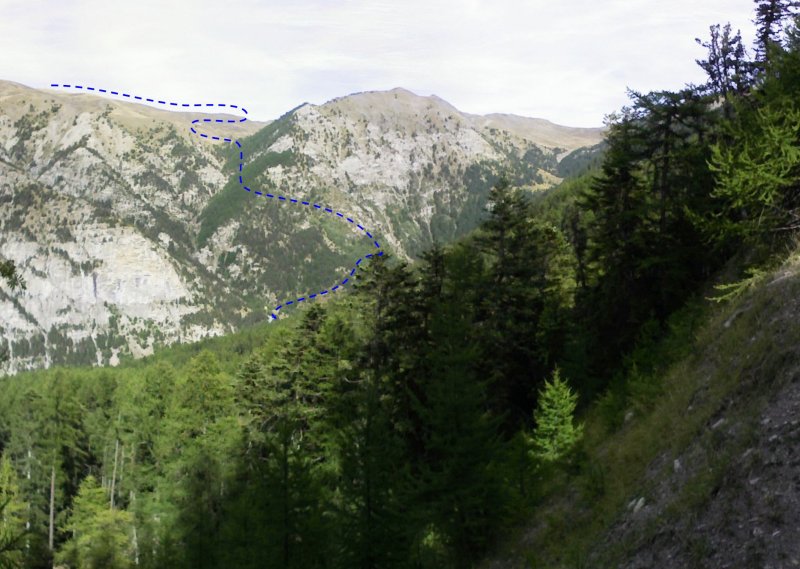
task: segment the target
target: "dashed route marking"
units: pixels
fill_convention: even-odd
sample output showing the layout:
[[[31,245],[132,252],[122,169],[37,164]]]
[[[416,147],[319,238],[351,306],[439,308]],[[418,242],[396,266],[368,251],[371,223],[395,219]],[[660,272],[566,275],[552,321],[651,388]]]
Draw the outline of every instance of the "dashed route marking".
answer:
[[[384,254],[379,243],[373,234],[349,216],[320,204],[300,199],[265,192],[250,188],[246,183],[242,175],[245,158],[243,146],[238,139],[214,136],[198,131],[199,124],[240,123],[247,121],[247,116],[237,119],[218,119],[206,118],[193,120],[189,128],[193,134],[205,139],[233,144],[239,149],[238,182],[243,190],[260,197],[264,197],[278,202],[295,204],[328,214],[347,223],[371,240],[376,250],[359,258],[345,278],[328,288],[312,294],[308,294],[279,304],[270,312],[271,320],[276,320],[278,312],[283,308],[321,297],[339,290],[349,283],[364,259],[370,259]],[[243,107],[237,105],[221,103],[180,103],[139,96],[117,91],[81,85],[51,83],[49,87],[73,89],[105,94],[172,107],[207,110],[209,107],[233,109],[247,115],[248,111]]]

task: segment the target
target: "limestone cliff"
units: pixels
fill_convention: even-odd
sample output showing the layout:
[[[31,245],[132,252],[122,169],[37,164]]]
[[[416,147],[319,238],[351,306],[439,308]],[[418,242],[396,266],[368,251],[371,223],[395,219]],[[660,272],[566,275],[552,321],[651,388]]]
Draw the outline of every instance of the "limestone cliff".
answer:
[[[238,154],[228,145],[216,145],[192,135],[188,129],[192,119],[222,116],[172,112],[98,96],[31,89],[14,83],[0,82],[0,254],[17,262],[28,288],[16,294],[0,287],[0,331],[10,357],[5,372],[60,363],[114,364],[121,356],[150,354],[154,346],[219,334],[261,319],[277,301],[332,283],[365,249],[364,239],[336,220],[248,195],[237,182]],[[348,95],[320,106],[304,104],[272,122],[222,125],[225,135],[239,138],[246,152],[244,171],[251,186],[317,201],[349,214],[376,232],[392,255],[412,258],[435,241],[447,243],[474,228],[482,215],[488,191],[501,172],[516,185],[533,190],[550,187],[559,180],[558,160],[577,149],[594,146],[603,138],[601,129],[572,129],[536,119],[503,115],[475,116],[462,113],[438,97],[420,97],[402,89]]]

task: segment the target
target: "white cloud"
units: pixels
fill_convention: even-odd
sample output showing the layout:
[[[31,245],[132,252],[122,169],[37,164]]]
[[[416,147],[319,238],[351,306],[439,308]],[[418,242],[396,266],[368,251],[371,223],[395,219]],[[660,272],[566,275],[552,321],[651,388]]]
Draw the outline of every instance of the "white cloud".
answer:
[[[706,37],[709,24],[730,21],[750,38],[752,0],[603,0],[525,0],[405,0],[401,2],[374,0],[215,1],[122,0],[0,0],[0,77],[42,88],[52,82],[83,83],[176,100],[230,102],[247,106],[256,118],[273,118],[304,101],[319,103],[352,92],[402,86],[421,94],[435,93],[465,111],[477,113],[504,112],[543,117],[564,124],[585,126],[600,125],[603,116],[625,103],[625,86],[643,90],[678,87],[703,78],[693,60],[704,55],[693,37]]]

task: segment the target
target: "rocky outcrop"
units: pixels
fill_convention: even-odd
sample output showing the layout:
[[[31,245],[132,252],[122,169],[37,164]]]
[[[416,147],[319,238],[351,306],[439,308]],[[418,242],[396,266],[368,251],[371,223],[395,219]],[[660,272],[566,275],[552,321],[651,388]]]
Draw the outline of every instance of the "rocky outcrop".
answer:
[[[0,81],[0,254],[20,265],[28,289],[14,293],[0,287],[0,331],[9,356],[5,372],[62,363],[115,363],[121,356],[147,354],[157,345],[220,334],[260,319],[281,299],[329,284],[365,251],[363,238],[335,220],[260,200],[242,191],[237,181],[238,153],[192,136],[187,127],[193,118],[212,116],[172,112],[96,96],[36,90]],[[502,172],[517,185],[534,190],[558,183],[558,160],[570,151],[600,142],[600,129],[572,129],[522,117],[465,115],[437,97],[420,97],[401,89],[347,96],[322,105],[303,105],[272,122],[225,126],[224,135],[241,138],[246,153],[244,172],[253,187],[316,200],[351,215],[378,234],[389,252],[409,259],[436,241],[447,243],[474,228],[482,215],[488,190]]]

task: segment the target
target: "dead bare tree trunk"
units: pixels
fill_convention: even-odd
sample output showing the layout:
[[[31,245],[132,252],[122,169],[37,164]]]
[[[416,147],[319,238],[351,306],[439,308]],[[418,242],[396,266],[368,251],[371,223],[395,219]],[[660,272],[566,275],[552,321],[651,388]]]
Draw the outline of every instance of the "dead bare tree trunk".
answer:
[[[51,551],[54,549],[54,526],[55,504],[55,495],[54,497],[55,489],[55,460],[53,459],[51,466],[50,494],[49,513],[49,529],[48,544]]]
[[[113,510],[115,501],[115,493],[116,477],[118,460],[119,440],[118,437],[115,441],[114,461],[113,465],[112,478],[110,488],[110,509]]]

